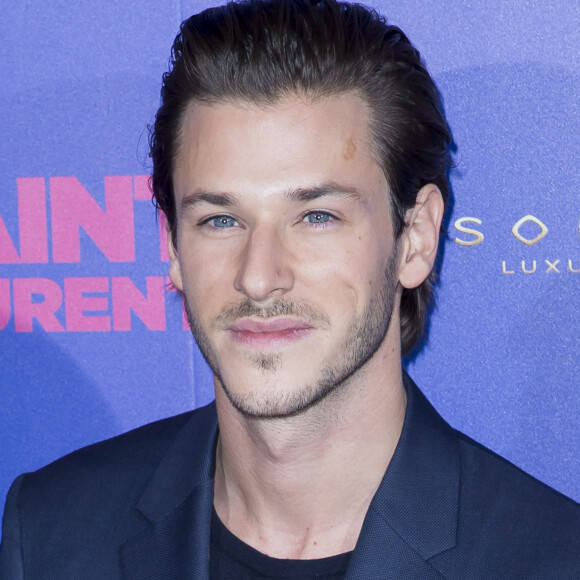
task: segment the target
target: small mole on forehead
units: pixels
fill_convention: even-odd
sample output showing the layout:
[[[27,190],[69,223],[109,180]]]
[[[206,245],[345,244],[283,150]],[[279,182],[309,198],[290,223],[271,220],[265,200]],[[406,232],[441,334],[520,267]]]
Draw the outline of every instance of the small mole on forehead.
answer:
[[[349,137],[345,145],[343,152],[343,156],[346,160],[350,160],[353,159],[356,153],[357,149],[356,145],[352,137]]]

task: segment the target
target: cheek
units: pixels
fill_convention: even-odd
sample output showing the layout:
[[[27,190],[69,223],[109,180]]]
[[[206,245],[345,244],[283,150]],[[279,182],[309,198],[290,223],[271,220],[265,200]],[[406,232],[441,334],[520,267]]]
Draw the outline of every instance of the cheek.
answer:
[[[233,286],[229,277],[232,270],[226,263],[200,248],[194,249],[190,248],[180,254],[180,265],[185,294],[191,307],[201,316],[212,315],[224,302],[233,300],[229,294]]]
[[[367,239],[362,237],[340,247],[335,244],[326,251],[311,253],[305,262],[306,266],[301,269],[307,294],[306,299],[314,300],[326,311],[334,310],[335,317],[339,319],[347,319],[363,311],[379,279],[382,279],[382,260],[379,255],[379,248]]]
[[[235,257],[237,253],[235,249],[224,244],[206,243],[198,237],[184,235],[179,246],[180,263],[182,276],[187,283],[204,286],[218,282],[227,283],[229,275],[235,270]]]

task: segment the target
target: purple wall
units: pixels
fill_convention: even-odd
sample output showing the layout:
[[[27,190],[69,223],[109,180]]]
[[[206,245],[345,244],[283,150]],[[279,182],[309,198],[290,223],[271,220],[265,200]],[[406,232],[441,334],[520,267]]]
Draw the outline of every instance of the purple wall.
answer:
[[[200,2],[138,1],[130,12],[119,2],[48,3],[36,1],[6,5],[0,27],[0,130],[0,403],[0,502],[11,480],[22,471],[36,468],[77,447],[207,402],[211,397],[211,377],[182,321],[178,297],[166,289],[167,261],[152,206],[146,199],[147,125],[153,118],[171,43],[182,18],[210,4]],[[579,4],[565,0],[504,3],[498,0],[478,4],[444,0],[429,7],[422,2],[404,0],[376,5],[418,45],[440,86],[458,147],[453,181],[455,203],[449,220],[437,307],[430,324],[428,346],[407,365],[410,373],[451,423],[568,495],[580,501],[580,393],[579,389],[580,303],[579,109]],[[528,215],[515,233],[512,226]]]

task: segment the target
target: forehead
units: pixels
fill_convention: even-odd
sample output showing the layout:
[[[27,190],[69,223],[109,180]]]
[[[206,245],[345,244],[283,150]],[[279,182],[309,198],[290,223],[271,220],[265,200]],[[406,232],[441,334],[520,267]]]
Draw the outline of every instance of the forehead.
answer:
[[[243,193],[312,185],[319,181],[336,181],[348,187],[357,187],[359,181],[384,180],[382,172],[374,159],[369,127],[369,108],[365,101],[354,92],[312,100],[295,96],[288,96],[270,105],[258,105],[246,102],[230,101],[209,104],[194,102],[188,107],[181,126],[174,175],[174,189],[177,196],[186,194],[191,188],[198,187]]]

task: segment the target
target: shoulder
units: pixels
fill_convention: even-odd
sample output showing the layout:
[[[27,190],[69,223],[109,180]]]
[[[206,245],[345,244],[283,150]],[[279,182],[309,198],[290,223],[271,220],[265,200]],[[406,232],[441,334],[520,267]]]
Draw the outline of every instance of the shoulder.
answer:
[[[552,578],[565,579],[580,578],[580,505],[526,473],[512,463],[447,424],[412,382],[407,378],[408,408],[399,461],[404,478],[398,482],[398,496],[407,497],[404,514],[408,517],[409,503],[423,501],[413,521],[416,527],[412,530],[407,526],[408,538],[423,550],[436,569],[447,578],[541,579]],[[415,492],[409,497],[409,488]],[[433,547],[427,551],[422,546]]]
[[[506,459],[465,435],[457,431],[462,467],[462,490],[463,500],[473,504],[480,498],[487,504],[492,500],[494,504],[503,506],[506,514],[513,515],[519,518],[541,518],[545,526],[557,522],[560,529],[568,523],[580,526],[580,504],[533,477]]]
[[[163,498],[171,497],[171,481],[190,481],[191,470],[203,471],[212,452],[212,444],[217,426],[214,404],[204,408],[152,423],[111,439],[78,450],[35,472],[22,475],[14,483],[7,497],[0,554],[0,576],[21,577],[25,562],[29,577],[114,578],[118,576],[118,549],[129,539],[141,532],[150,522],[137,506],[150,481],[157,477]],[[173,468],[181,470],[175,478],[170,475]]]
[[[141,491],[142,487],[168,453],[186,426],[193,424],[212,422],[215,416],[214,404],[202,408],[148,424],[107,440],[79,449],[32,473],[19,477],[20,505],[27,506],[42,503],[45,510],[47,505],[74,505],[81,502],[96,502],[102,496],[106,496],[108,505],[114,505],[115,496],[126,501],[136,498]],[[195,462],[196,448],[194,442],[191,448],[191,460]],[[199,453],[206,451],[199,448]]]
[[[493,577],[508,577],[503,575],[509,570],[519,571],[526,578],[580,578],[580,505],[522,470],[507,460],[461,433],[457,432],[461,461],[458,531],[456,556],[461,553],[469,554],[469,558]],[[445,553],[440,558],[447,559]]]

